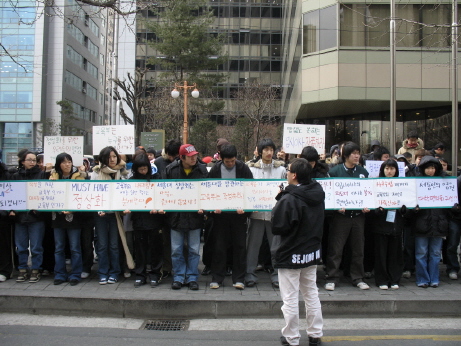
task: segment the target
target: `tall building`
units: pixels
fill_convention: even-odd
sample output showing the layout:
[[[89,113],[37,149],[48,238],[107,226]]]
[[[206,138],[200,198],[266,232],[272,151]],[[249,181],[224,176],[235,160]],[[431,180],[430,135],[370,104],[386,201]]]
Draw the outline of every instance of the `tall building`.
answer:
[[[215,16],[215,20],[210,29],[210,34],[220,34],[226,37],[224,51],[228,53],[228,61],[214,71],[228,73],[228,79],[219,85],[219,97],[226,102],[225,109],[214,116],[218,122],[227,124],[229,119],[228,115],[233,112],[232,99],[235,91],[246,84],[256,82],[277,87],[281,86],[282,54],[282,0],[250,0],[246,1],[234,0],[211,0],[209,4]],[[148,31],[143,24],[142,20],[137,21],[136,66],[144,68],[149,57],[162,55],[154,51],[149,45],[149,41],[156,39],[154,33]],[[141,18],[155,21],[159,18],[147,9],[138,14]],[[149,66],[150,70],[146,78],[155,77],[162,72],[157,66]]]
[[[283,108],[287,115],[287,122],[327,124],[327,150],[331,145],[344,140],[351,140],[361,144],[364,150],[374,138],[389,146],[390,72],[390,1],[376,0],[351,1],[323,0],[290,0],[285,2],[283,31],[284,39],[283,83],[286,87],[282,99]],[[425,141],[425,146],[428,150],[439,141],[451,146],[451,47],[452,0],[442,0],[400,1],[396,0],[397,31],[396,38],[397,150],[409,131],[416,130]]]
[[[106,10],[90,6],[82,6],[74,0],[56,0],[51,7],[43,7],[43,3],[29,0],[20,0],[12,2],[2,2],[0,16],[0,35],[2,44],[6,50],[0,57],[0,123],[2,158],[5,163],[12,165],[17,163],[16,153],[23,148],[42,148],[44,134],[60,135],[60,127],[67,127],[67,134],[85,136],[85,153],[91,153],[92,135],[92,126],[110,123],[110,117],[114,110],[110,82],[113,68],[112,57],[114,48],[113,35],[115,24],[113,15]],[[72,107],[75,119],[62,118],[58,101],[68,101]]]

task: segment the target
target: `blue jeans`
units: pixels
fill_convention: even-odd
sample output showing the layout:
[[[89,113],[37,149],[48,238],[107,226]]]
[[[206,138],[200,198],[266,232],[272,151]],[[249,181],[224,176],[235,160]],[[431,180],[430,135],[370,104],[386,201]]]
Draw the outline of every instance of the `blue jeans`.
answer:
[[[106,214],[103,216],[95,215],[95,231],[97,239],[97,243],[96,249],[98,257],[98,265],[99,267],[98,272],[100,279],[108,279],[109,277],[117,279],[121,271],[120,269],[119,252],[119,245],[118,241],[119,235],[116,217],[114,213]]]
[[[80,241],[80,237],[81,229],[76,229],[54,228],[55,248],[55,265],[54,269],[55,275],[55,279],[64,280],[64,281],[74,279],[80,281],[82,269],[82,259]],[[66,233],[69,240],[69,244],[71,253],[71,259],[72,269],[68,276],[66,266],[66,258],[65,254],[66,240]]]
[[[439,237],[417,237],[415,239],[416,272],[416,284],[420,286],[425,284],[430,285],[439,285],[439,265],[441,257],[441,251],[443,238]]]
[[[29,245],[30,241],[30,248],[32,264],[31,269],[41,269],[43,258],[43,248],[42,244],[45,231],[45,225],[43,221],[36,221],[38,222],[26,223],[16,223],[15,228],[15,243],[17,248],[18,260],[18,269],[28,269]]]
[[[199,252],[200,250],[200,237],[201,229],[196,229],[194,230],[171,230],[172,265],[174,274],[173,281],[177,281],[183,283],[188,283],[192,281],[197,281],[199,276],[198,267],[200,256]],[[183,251],[185,240],[187,240],[188,249],[187,264],[186,262]]]
[[[452,272],[458,273],[460,269],[460,263],[458,260],[457,248],[460,243],[461,229],[461,220],[449,219],[449,232],[447,238],[447,274],[450,274]]]

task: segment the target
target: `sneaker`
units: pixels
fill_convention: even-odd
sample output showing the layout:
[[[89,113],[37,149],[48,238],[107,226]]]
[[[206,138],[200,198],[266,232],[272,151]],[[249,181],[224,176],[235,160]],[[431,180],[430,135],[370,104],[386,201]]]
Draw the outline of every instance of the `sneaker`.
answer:
[[[388,288],[388,285],[381,285],[380,284],[379,289],[384,290],[388,290],[389,286]]]
[[[151,288],[154,288],[158,286],[159,285],[159,281],[154,279],[150,281],[150,284]]]
[[[16,280],[16,282],[24,282],[29,279],[29,275],[26,269],[20,269],[19,272],[19,274]]]
[[[335,283],[326,283],[325,288],[326,290],[330,291],[334,291],[335,289]]]
[[[448,273],[450,274],[448,275],[451,280],[457,280],[458,278],[458,276],[456,272],[450,272],[452,273]]]
[[[0,282],[3,282],[7,280],[7,277],[4,275],[0,274]]]
[[[109,280],[108,278],[107,283],[112,284],[113,284],[117,283],[117,279],[113,278],[114,277],[109,277]]]
[[[309,346],[313,346],[320,345],[321,343],[321,338],[317,338],[309,337]]]
[[[360,282],[356,285],[359,289],[364,290],[368,290],[370,288],[369,285],[364,282]]]
[[[99,283],[101,285],[106,285],[108,282],[107,278],[100,278]]]
[[[209,286],[211,290],[212,289],[218,289],[220,287],[219,283],[215,282],[211,282]]]
[[[178,281],[174,281],[171,286],[171,287],[173,290],[177,290],[181,289],[181,288],[183,285],[184,284]]]
[[[405,271],[402,273],[402,277],[407,279],[411,278],[411,272],[409,271]]]
[[[145,281],[140,279],[136,279],[138,280],[135,280],[134,286],[135,288],[139,288],[141,286],[145,284]]]
[[[88,278],[90,275],[90,273],[86,272],[82,272],[81,274],[81,278],[84,279]]]
[[[51,272],[48,270],[43,270],[41,274],[43,276],[47,276],[51,275]]]
[[[34,269],[36,270],[32,270],[31,275],[29,281],[29,283],[35,283],[39,281],[40,281],[41,275],[39,271],[40,270]]]
[[[244,283],[240,282],[236,282],[238,283],[233,284],[233,287],[240,290],[244,290],[245,286]]]
[[[392,284],[390,288],[395,290],[398,289],[399,289],[399,285],[397,284],[393,284],[393,286]]]

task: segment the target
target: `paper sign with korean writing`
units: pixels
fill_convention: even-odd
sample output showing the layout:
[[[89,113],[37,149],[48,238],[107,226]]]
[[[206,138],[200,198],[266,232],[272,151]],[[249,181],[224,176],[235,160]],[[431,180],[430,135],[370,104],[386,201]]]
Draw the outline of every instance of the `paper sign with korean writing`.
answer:
[[[83,165],[83,158],[84,136],[44,136],[44,163],[51,163],[54,165],[56,161],[56,156],[61,153],[67,153],[72,157],[73,165],[77,167]]]
[[[251,180],[249,181],[245,181],[245,209],[252,210],[263,210],[267,211],[271,211],[276,202],[275,198],[280,191],[281,180]]]
[[[111,125],[109,126],[93,126],[93,154],[98,155],[102,149],[108,146],[113,146],[117,150],[119,154],[133,154],[135,149],[135,132],[134,125]]]
[[[380,168],[383,163],[383,161],[366,160],[366,168],[369,174],[368,178],[375,178],[379,177],[380,169]],[[405,177],[405,163],[403,162],[397,162],[397,163],[399,170],[399,177]]]
[[[374,179],[375,206],[384,208],[385,209],[399,209],[404,205],[411,208],[416,207],[416,183],[415,179],[389,178]]]
[[[305,146],[312,146],[317,149],[319,154],[325,154],[325,125],[317,125],[295,124],[290,124],[284,123],[283,142],[283,148],[286,153],[300,154],[302,150]]]
[[[335,207],[339,209],[353,209],[374,208],[374,204],[373,181],[369,179],[333,179]]]
[[[27,190],[25,182],[18,182],[4,181],[0,183],[0,210],[27,210]]]
[[[193,180],[184,180],[180,181],[172,180],[173,181],[156,182],[155,185],[154,209],[159,210],[167,210],[196,211],[200,209],[199,198],[200,200],[199,194],[200,182]]]
[[[94,211],[100,211],[111,210],[111,198],[119,198],[116,196],[110,196],[111,188],[111,181],[76,181],[69,182],[69,186],[67,190],[67,209],[71,210]]]
[[[211,179],[213,180],[201,181],[200,184],[200,208],[204,210],[231,210],[244,209],[245,205],[245,185],[243,181],[233,180],[227,180]]]
[[[154,209],[155,183],[153,182],[130,180],[122,180],[111,184],[111,196],[117,196],[117,198],[111,198],[111,209],[120,211],[129,210],[142,210],[149,211]]]
[[[330,179],[316,179],[317,181],[322,187],[325,193],[325,209],[334,209],[335,207],[335,201],[334,184],[334,180]]]
[[[54,180],[44,181],[39,181],[31,181],[27,183],[28,199],[28,209],[35,210],[65,210],[66,207],[67,185],[66,181],[58,181]]]
[[[453,178],[446,178],[418,179],[416,180],[417,202],[421,208],[428,207],[437,207],[452,206],[456,203],[458,203],[457,188],[457,180],[454,176]]]

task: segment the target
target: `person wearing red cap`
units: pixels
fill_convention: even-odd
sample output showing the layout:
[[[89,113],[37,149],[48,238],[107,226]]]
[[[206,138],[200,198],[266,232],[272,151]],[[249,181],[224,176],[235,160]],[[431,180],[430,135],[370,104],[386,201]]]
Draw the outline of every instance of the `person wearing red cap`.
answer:
[[[196,212],[177,212],[169,213],[169,220],[171,228],[171,249],[172,263],[174,275],[173,278],[172,289],[178,290],[184,285],[188,285],[190,290],[198,290],[199,286],[197,281],[199,276],[198,266],[200,258],[200,235],[204,224],[203,209]],[[207,177],[207,170],[205,164],[198,162],[198,153],[193,145],[189,144],[183,144],[179,150],[179,159],[167,166],[165,174],[166,179],[202,179]],[[183,250],[185,242],[189,248],[186,260]]]

